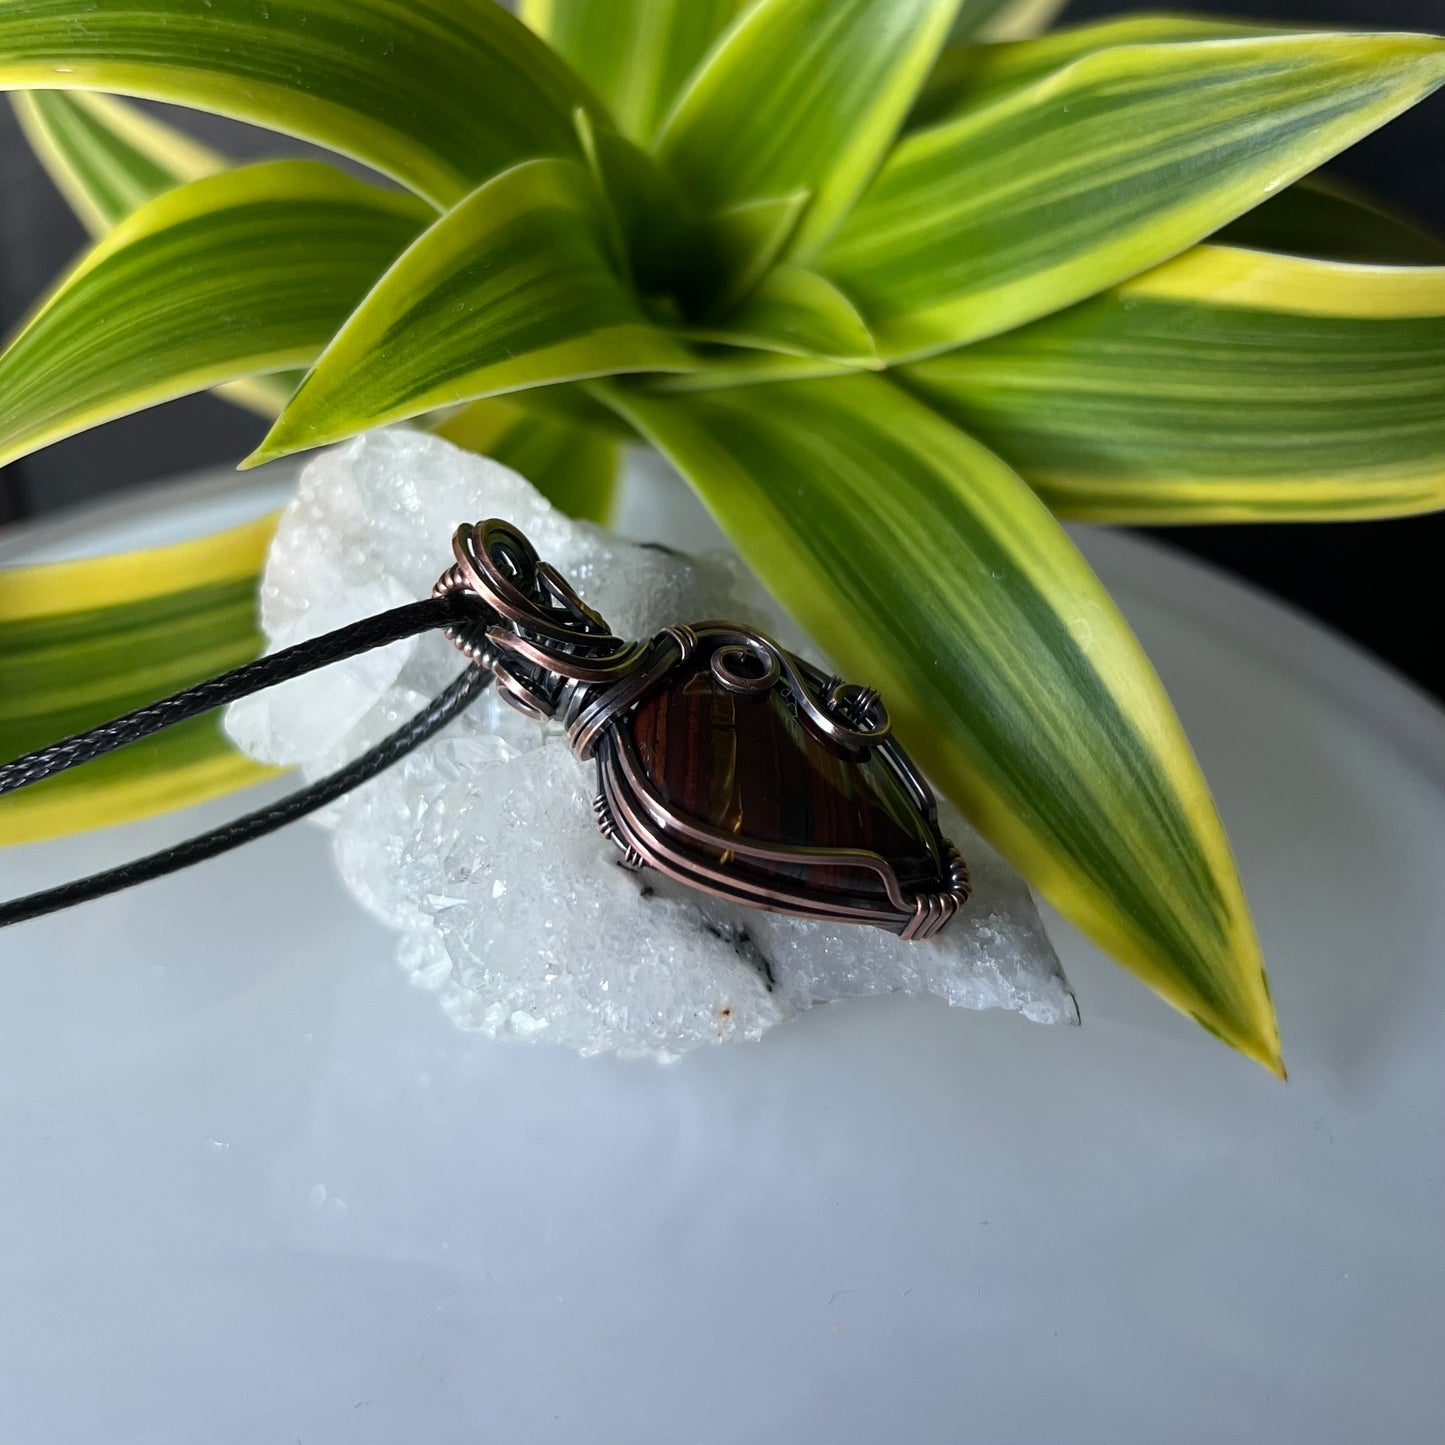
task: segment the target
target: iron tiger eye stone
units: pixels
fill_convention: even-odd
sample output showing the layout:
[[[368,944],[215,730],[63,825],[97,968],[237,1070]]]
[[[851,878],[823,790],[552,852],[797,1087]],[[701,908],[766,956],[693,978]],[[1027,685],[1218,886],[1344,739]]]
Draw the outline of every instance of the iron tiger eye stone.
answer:
[[[682,816],[742,841],[836,849],[867,849],[891,863],[901,886],[909,892],[939,886],[947,871],[936,840],[891,767],[876,749],[865,755],[850,755],[807,730],[791,697],[780,686],[755,694],[727,690],[703,658],[681,668],[664,689],[638,707],[627,725],[639,759],[658,795]],[[751,862],[746,871],[765,877],[769,872],[829,892],[853,896],[873,894],[880,905],[887,906],[882,879],[822,863],[806,866],[771,859],[767,865]]]
[[[950,920],[968,896],[968,876],[960,856],[939,832],[933,799],[926,784],[890,734],[887,713],[875,693],[838,683],[758,634],[723,622],[671,630],[652,644],[663,652],[647,683],[611,721],[598,746],[600,825],[637,867],[646,864],[709,892],[755,906],[817,919],[872,923],[911,938],[932,936]]]

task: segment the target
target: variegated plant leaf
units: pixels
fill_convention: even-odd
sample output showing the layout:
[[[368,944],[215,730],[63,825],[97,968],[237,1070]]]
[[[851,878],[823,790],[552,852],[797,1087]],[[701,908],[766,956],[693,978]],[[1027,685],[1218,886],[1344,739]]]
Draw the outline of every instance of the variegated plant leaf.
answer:
[[[694,348],[702,365],[696,371],[656,377],[647,383],[646,390],[663,394],[672,394],[719,390],[740,386],[754,386],[761,383],[812,379],[843,375],[876,368],[876,357],[865,362],[844,362],[774,350],[758,349],[752,346],[702,343]]]
[[[350,436],[358,431],[470,399],[607,374],[689,369],[694,363],[679,344],[645,317],[636,298],[610,267],[608,234],[592,178],[581,164],[558,159],[520,164],[480,188],[429,227],[380,279],[324,351],[247,465]]]
[[[904,368],[903,381],[1010,460],[1054,511],[1065,518],[1152,524],[1351,518],[1396,515],[1445,507],[1445,267],[1358,266],[1207,245],[1069,311],[1003,336]]]
[[[577,156],[572,110],[597,104],[583,83],[552,50],[501,5],[463,0],[107,0],[6,0],[0,7],[0,89],[93,89],[193,106],[294,135],[363,161],[439,205],[450,205],[500,170],[532,156]]]
[[[607,106],[622,133],[641,144],[648,144],[688,78],[723,31],[746,5],[745,0],[587,0],[521,0],[520,16],[588,81]]]
[[[945,350],[1046,315],[1175,255],[1420,99],[1445,80],[1445,41],[1428,36],[1306,35],[1123,47],[1095,52],[997,101],[906,137],[820,259],[819,268],[855,300],[886,356],[899,359]]]
[[[11,101],[28,141],[75,212],[94,236],[101,236],[145,202],[174,186],[225,170],[230,163],[224,157],[114,96],[88,92],[34,90],[13,95]]]
[[[1023,43],[951,44],[943,51],[918,98],[910,118],[911,126],[931,125],[977,109],[1036,82],[1094,53],[1123,46],[1247,38],[1292,33],[1288,28],[1170,13],[1158,14],[1132,14],[1057,30],[1036,38],[983,36]]]
[[[755,571],[844,669],[884,691],[901,736],[933,778],[1060,909],[1172,1003],[1267,1067],[1280,1069],[1278,1038],[1257,943],[1222,827],[1184,735],[1154,671],[1106,592],[1047,509],[998,457],[880,377],[856,377],[667,396],[609,383],[604,393],[687,477]]]
[[[698,311],[723,316],[737,308],[786,252],[812,199],[810,191],[799,190],[785,195],[743,202],[725,208],[692,225],[682,242],[691,260],[690,274],[696,279],[690,287],[684,278],[682,296]]]
[[[745,203],[807,190],[812,198],[791,244],[796,259],[806,260],[834,228],[887,152],[942,44],[960,0],[756,0],[696,73],[657,138],[657,154],[701,212],[708,213]]]
[[[104,234],[147,201],[179,185],[228,168],[233,162],[128,102],[99,92],[35,90],[12,95],[12,105],[35,153],[83,223],[97,237]],[[213,390],[230,402],[264,416],[275,417],[299,383],[302,372],[291,371],[243,378],[218,384]]]
[[[247,661],[260,650],[255,588],[276,519],[267,517],[220,534],[180,544],[86,560],[0,570],[0,760],[8,760]],[[260,780],[273,772],[232,749],[213,714],[175,726],[105,757],[0,799],[0,845],[26,842],[134,819],[196,802]]]
[[[163,193],[131,214],[90,250],[42,304],[0,357],[0,461],[7,461],[102,421],[230,380],[308,364],[388,263],[423,226],[430,211],[414,196],[365,184],[319,162],[281,160],[224,172]]]
[[[505,394],[508,406],[543,420],[559,420],[601,432],[621,442],[635,441],[635,432],[609,408],[587,390],[587,383],[579,381],[525,389]]]
[[[305,371],[297,369],[250,376],[219,384],[211,388],[211,392],[235,405],[267,419],[274,419],[284,408],[305,376]]]

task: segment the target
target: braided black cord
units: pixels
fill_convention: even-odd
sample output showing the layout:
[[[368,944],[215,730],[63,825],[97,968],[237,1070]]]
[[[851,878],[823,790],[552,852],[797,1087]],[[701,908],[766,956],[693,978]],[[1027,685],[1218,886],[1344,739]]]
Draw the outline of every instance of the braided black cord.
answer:
[[[0,905],[0,927],[24,921],[147,881],[226,852],[316,810],[383,771],[455,718],[493,680],[491,670],[474,663],[417,715],[350,764],[275,803],[170,848],[96,874]]]
[[[0,796],[104,755],[120,747],[222,705],[346,658],[426,631],[477,619],[475,600],[460,592],[406,605],[294,645],[19,758],[0,766]]]
[[[434,628],[478,622],[480,608],[477,599],[454,593],[398,608],[298,644],[0,766],[0,796],[39,781],[223,704],[359,653]],[[383,771],[447,725],[493,680],[490,668],[474,663],[417,715],[348,765],[275,803],[177,845],[103,872],[0,904],[0,927],[24,921],[141,883],[226,852],[320,808]]]

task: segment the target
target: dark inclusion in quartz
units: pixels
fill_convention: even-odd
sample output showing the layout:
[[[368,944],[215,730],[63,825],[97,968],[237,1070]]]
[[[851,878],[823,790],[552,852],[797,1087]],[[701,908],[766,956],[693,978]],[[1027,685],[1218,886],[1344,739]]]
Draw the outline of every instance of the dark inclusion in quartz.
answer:
[[[904,895],[934,892],[945,886],[946,869],[935,832],[880,748],[848,752],[810,730],[784,684],[754,693],[734,693],[715,678],[705,655],[692,658],[671,675],[661,689],[638,705],[628,723],[637,754],[654,789],[673,811],[745,842],[871,850],[892,865]],[[730,872],[744,874],[762,884],[775,880],[821,894],[891,909],[882,878],[872,869],[824,864],[800,864],[723,855]]]

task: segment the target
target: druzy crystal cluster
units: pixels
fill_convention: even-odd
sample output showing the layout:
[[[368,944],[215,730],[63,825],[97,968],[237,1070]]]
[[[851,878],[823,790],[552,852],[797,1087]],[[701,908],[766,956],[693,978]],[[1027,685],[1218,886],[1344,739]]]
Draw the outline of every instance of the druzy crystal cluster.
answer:
[[[943,808],[944,831],[961,847],[972,869],[976,893],[965,911],[938,940],[912,944],[870,927],[824,925],[741,908],[688,891],[649,871],[630,874],[595,825],[593,769],[574,760],[558,728],[529,722],[490,692],[438,738],[322,815],[343,878],[356,899],[399,933],[398,959],[416,982],[434,991],[457,1024],[498,1036],[549,1039],[584,1052],[671,1058],[701,1044],[755,1038],[793,1013],[833,999],[889,993],[928,994],[959,1007],[1012,1009],[1040,1022],[1074,1021],[1076,1008],[1025,885],[950,808]],[[458,523],[496,515],[517,524],[620,635],[646,637],[668,623],[724,616],[765,629],[789,647],[815,655],[726,553],[691,556],[629,541],[560,514],[517,473],[423,433],[396,430],[367,435],[312,460],[279,527],[263,585],[263,625],[273,648],[424,595],[450,560],[449,539]],[[318,776],[364,749],[424,705],[464,664],[440,635],[393,645],[235,705],[226,722],[233,738],[252,755]]]

